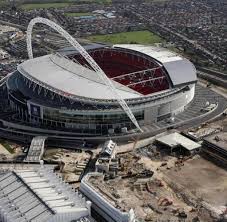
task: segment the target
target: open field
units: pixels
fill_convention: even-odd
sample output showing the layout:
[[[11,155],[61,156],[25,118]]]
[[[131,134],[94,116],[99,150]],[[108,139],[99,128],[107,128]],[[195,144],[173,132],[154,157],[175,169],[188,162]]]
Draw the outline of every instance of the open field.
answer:
[[[73,4],[79,4],[81,2],[93,3],[107,4],[111,3],[111,0],[67,0],[65,1],[57,2],[49,1],[49,3],[25,3],[21,5],[21,8],[25,10],[29,10],[45,8],[45,9],[52,8],[62,8],[67,7]],[[1,2],[3,0],[0,0],[0,4]]]
[[[112,2],[112,0],[73,0],[75,1],[71,0],[72,2],[77,3],[82,2],[93,3],[104,4],[108,4]]]
[[[166,172],[167,177],[169,178],[177,184],[184,187],[194,195],[199,198],[204,200],[210,204],[218,208],[226,205],[227,195],[227,171],[202,158],[198,158],[185,162],[183,166],[178,170],[173,168]]]
[[[22,9],[27,10],[39,9],[43,8],[47,9],[48,8],[62,8],[70,6],[73,3],[67,2],[63,3],[42,3],[38,4],[40,3],[28,4],[23,4],[21,7]]]
[[[0,155],[3,154],[7,155],[11,154],[0,142]]]
[[[148,2],[164,2],[169,0],[145,0]]]
[[[112,0],[84,0],[87,2],[93,2],[101,4],[108,4],[112,2]]]
[[[168,0],[146,0],[146,2],[161,2],[159,3],[163,2],[170,1]]]
[[[7,141],[0,140],[0,147],[2,152],[4,153],[3,151],[5,148],[5,153],[11,153],[11,154],[15,152],[14,151],[11,146]]]
[[[128,44],[132,43],[145,44],[150,44],[159,43],[163,41],[160,37],[151,32],[147,31],[134,31],[132,32],[126,32],[114,34],[102,35],[97,35],[89,37],[89,40],[96,42],[102,42],[116,44]]]
[[[0,6],[6,5],[8,3],[4,0],[0,0]]]
[[[68,12],[70,13],[65,13],[66,16],[74,17],[87,16],[94,15],[92,13],[86,12],[82,12],[74,13]]]

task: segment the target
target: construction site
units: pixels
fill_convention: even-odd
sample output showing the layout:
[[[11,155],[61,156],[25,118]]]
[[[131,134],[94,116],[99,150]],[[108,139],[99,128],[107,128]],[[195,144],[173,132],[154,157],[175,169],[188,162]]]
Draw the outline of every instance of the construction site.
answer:
[[[132,208],[139,219],[145,219],[145,221],[204,221],[208,222],[217,221],[221,218],[224,219],[227,212],[226,208],[227,188],[227,174],[226,170],[219,167],[199,155],[189,156],[173,156],[169,155],[167,150],[152,144],[149,146],[116,154],[115,159],[117,159],[118,169],[116,174],[107,173],[90,176],[88,182],[90,186],[92,186],[96,193],[100,193],[110,203],[116,208],[124,212],[129,212]]]
[[[0,162],[3,161],[15,161],[20,160],[24,157],[23,148],[22,146],[15,143],[3,140],[0,140]]]
[[[227,217],[227,173],[226,168],[227,164],[227,119],[225,113],[211,121],[205,123],[197,127],[193,127],[183,131],[172,129],[166,131],[153,137],[142,140],[133,139],[127,143],[118,144],[114,141],[110,140],[91,149],[65,149],[57,147],[50,147],[45,144],[45,151],[40,161],[44,161],[45,165],[51,168],[75,189],[79,191],[92,202],[92,210],[94,218],[98,221],[113,221],[107,216],[119,214],[119,218],[129,217],[132,209],[134,213],[137,221],[174,221],[203,222],[226,221]],[[2,163],[16,163],[21,158],[22,162],[27,147],[13,143],[7,143],[3,140],[0,147]],[[110,210],[102,209],[103,206],[111,206]],[[30,165],[25,157],[23,164]],[[83,187],[86,185],[89,187],[89,191]],[[97,201],[99,196],[103,202]],[[128,221],[121,219],[116,219],[119,221]]]
[[[80,150],[68,150],[57,148],[50,148],[52,149],[47,149],[44,155],[43,160],[47,163],[49,163],[55,165],[54,170],[56,172],[60,173],[63,179],[74,187],[77,188],[79,187],[79,183],[81,179],[85,172],[87,166],[92,156],[92,152],[87,152]]]
[[[225,113],[214,120],[203,124],[198,127],[190,128],[182,132],[174,129],[172,129],[152,137],[142,140],[138,140],[134,138],[126,144],[117,144],[111,140],[99,145],[93,149],[70,149],[56,148],[45,146],[45,151],[42,157],[42,161],[60,175],[64,180],[77,190],[80,190],[86,197],[92,201],[92,210],[94,218],[98,221],[113,221],[102,215],[105,209],[97,213],[103,217],[96,217],[97,211],[107,204],[102,204],[93,197],[99,196],[105,201],[122,216],[126,214],[132,210],[136,216],[137,221],[183,221],[194,222],[198,221],[202,222],[225,221],[227,217],[227,208],[226,204],[227,194],[227,173],[226,169],[227,157],[226,153],[227,147],[226,133],[227,119]],[[14,143],[6,144],[2,140],[1,153],[1,161],[16,161],[25,156],[26,147]],[[89,192],[82,187],[86,184],[92,189]],[[110,210],[107,214],[111,215]],[[117,213],[112,211],[114,215]]]

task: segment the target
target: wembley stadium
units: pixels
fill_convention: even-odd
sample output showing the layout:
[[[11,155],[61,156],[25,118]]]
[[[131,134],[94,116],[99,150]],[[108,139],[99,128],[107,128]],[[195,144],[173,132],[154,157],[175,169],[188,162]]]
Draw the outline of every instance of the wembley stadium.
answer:
[[[50,137],[68,139],[85,138],[103,138],[114,136],[141,134],[147,130],[153,124],[171,120],[189,107],[195,95],[195,87],[197,80],[196,69],[190,61],[168,50],[151,46],[133,44],[119,45],[90,44],[82,48],[82,46],[65,48],[56,53],[35,58],[30,53],[30,59],[18,65],[17,70],[6,77],[1,84],[1,92],[9,105],[8,116],[1,120],[1,129],[14,131],[14,135],[19,134],[32,136],[43,135]],[[103,72],[105,76],[100,75],[99,70]]]
[[[18,66],[17,71],[10,76],[7,81],[7,87],[10,105],[13,110],[18,111],[18,118],[26,122],[43,126],[48,128],[52,127],[58,129],[71,129],[79,134],[88,135],[106,135],[109,133],[119,133],[123,131],[128,131],[135,128],[133,124],[119,105],[112,92],[93,70],[82,56],[74,51],[68,51],[66,50],[62,53],[49,55],[26,61]],[[149,46],[135,45],[118,45],[110,47],[97,45],[92,49],[87,49],[88,52],[112,82],[118,93],[128,104],[140,126],[165,119],[175,115],[184,110],[187,104],[192,100],[194,96],[196,77],[196,72],[194,66],[187,60],[165,50]]]

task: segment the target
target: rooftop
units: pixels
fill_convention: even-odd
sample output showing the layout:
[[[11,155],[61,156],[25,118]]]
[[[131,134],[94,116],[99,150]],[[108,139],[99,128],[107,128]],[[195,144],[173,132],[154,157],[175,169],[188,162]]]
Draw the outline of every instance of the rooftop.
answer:
[[[205,140],[211,143],[216,145],[217,146],[218,146],[224,150],[227,151],[227,132],[222,132],[206,137]]]
[[[201,147],[201,145],[191,140],[180,134],[176,132],[169,134],[156,139],[156,141],[157,141],[163,144],[168,146],[169,147],[174,148],[180,145],[181,146],[190,151]]]
[[[193,83],[197,81],[196,69],[195,68],[193,64],[188,60],[182,57],[175,53],[163,48],[151,46],[147,46],[135,44],[122,44],[118,45],[114,45],[114,47],[123,48],[133,50],[139,52],[140,52],[153,58],[163,65],[167,71],[174,87],[190,83]]]
[[[18,71],[27,78],[39,85],[47,89],[59,94],[64,97],[68,97],[72,98],[77,97],[84,98],[88,98],[100,100],[116,100],[115,96],[99,75],[85,64],[81,65],[73,60],[66,58],[66,55],[76,54],[76,50],[69,48],[67,48],[54,55],[53,54],[40,57],[30,60],[28,60],[18,66]],[[165,49],[150,46],[138,45],[131,44],[133,45],[116,45],[112,47],[116,49],[117,48],[143,54],[157,61],[155,62],[165,69],[164,72],[168,74],[168,82],[171,82],[174,88],[197,82],[196,70],[192,63],[176,54]],[[116,70],[112,71],[115,77],[109,79],[115,87],[118,94],[124,99],[134,99],[144,97],[144,95],[148,95],[155,90],[160,91],[166,89],[165,79],[163,75],[147,78],[142,81],[140,80],[144,77],[142,71],[140,75],[136,72],[131,73],[128,79],[121,74],[117,79],[114,72],[121,68],[115,67]],[[145,87],[147,83],[151,85],[155,82],[159,81],[159,85],[161,85],[151,92]],[[87,50],[93,50],[105,48],[103,45],[95,44],[87,47]],[[132,82],[131,78],[136,78],[136,82]],[[148,71],[154,75],[155,71]],[[142,91],[138,90],[142,87]],[[107,64],[107,71],[109,66]],[[159,69],[156,74],[160,72]]]
[[[34,59],[26,61],[18,66],[18,71],[23,75],[48,87],[60,92],[64,96],[77,95],[75,96],[84,97],[98,99],[114,99],[114,95],[107,85],[100,79],[97,73],[92,70],[63,57],[64,56],[52,55],[48,55],[46,56],[38,57]],[[127,99],[140,97],[141,94],[121,84],[111,80],[118,92],[122,97]]]
[[[79,194],[74,191],[69,185],[65,183],[51,171],[42,167],[39,169],[35,169],[31,168],[27,169],[19,169],[12,171],[0,176],[0,214],[3,218],[3,221],[22,222],[34,221],[38,222],[53,221],[58,221],[61,217],[64,222],[73,220],[78,221],[82,221],[83,218],[89,217],[89,203]]]

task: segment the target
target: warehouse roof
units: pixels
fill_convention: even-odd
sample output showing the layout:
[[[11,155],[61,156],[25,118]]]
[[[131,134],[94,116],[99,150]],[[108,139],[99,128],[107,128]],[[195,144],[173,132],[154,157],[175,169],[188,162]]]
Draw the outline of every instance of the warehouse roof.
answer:
[[[191,140],[180,134],[176,132],[169,134],[156,139],[156,141],[157,141],[172,148],[174,148],[178,146],[181,146],[190,151],[197,149],[201,147],[201,145]]]
[[[83,221],[85,217],[89,217],[89,204],[82,196],[74,192],[70,186],[66,184],[53,173],[44,169],[45,168],[35,169],[30,168],[28,169],[15,170],[0,176],[0,218],[4,218],[3,221],[22,222],[34,221],[38,222],[61,221],[68,222],[73,220],[78,221]]]

